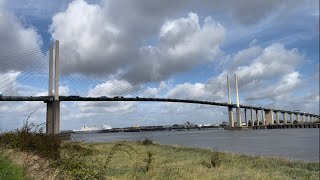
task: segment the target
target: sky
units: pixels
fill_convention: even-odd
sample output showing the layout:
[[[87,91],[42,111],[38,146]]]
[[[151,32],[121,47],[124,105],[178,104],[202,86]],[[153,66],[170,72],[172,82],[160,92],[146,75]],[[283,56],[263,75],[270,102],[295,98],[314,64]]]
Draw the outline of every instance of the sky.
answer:
[[[60,43],[60,95],[98,96],[155,97],[191,99],[227,102],[227,94],[226,77],[231,78],[232,102],[235,102],[234,81],[233,75],[237,74],[239,84],[240,104],[254,105],[258,106],[300,111],[319,114],[319,0],[270,0],[266,1],[246,0],[228,0],[224,1],[212,0],[178,0],[174,1],[164,0],[55,0],[0,0],[0,92],[4,95],[47,95],[48,47],[57,39]],[[227,108],[211,106],[188,104],[148,102],[63,102],[61,106],[61,130],[78,129],[85,125],[90,126],[107,124],[113,127],[124,127],[136,125],[165,125],[180,124],[187,121],[199,124],[209,124],[227,121]],[[45,122],[46,105],[42,102],[0,102],[0,131],[7,131],[20,127],[33,111],[29,121],[38,124]]]

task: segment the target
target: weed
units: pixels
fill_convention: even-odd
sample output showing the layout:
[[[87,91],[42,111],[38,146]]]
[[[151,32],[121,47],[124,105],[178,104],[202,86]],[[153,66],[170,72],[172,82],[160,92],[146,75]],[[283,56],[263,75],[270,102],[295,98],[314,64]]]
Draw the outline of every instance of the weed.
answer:
[[[147,146],[154,145],[154,142],[151,140],[147,138],[145,139],[141,142],[142,145]]]
[[[210,158],[210,163],[212,167],[216,167],[220,165],[222,161],[222,159],[220,153],[216,151],[213,151]]]
[[[153,161],[153,153],[149,151],[147,153],[147,158],[145,159],[146,163],[146,172],[148,172],[150,170],[152,161]]]

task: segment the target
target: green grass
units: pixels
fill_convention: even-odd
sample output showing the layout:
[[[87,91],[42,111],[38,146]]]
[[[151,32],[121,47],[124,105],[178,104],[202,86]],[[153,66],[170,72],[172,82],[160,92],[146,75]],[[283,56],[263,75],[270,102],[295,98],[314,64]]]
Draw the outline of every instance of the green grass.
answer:
[[[24,171],[22,167],[12,164],[12,162],[6,158],[1,155],[0,156],[0,180],[21,180],[25,179]]]
[[[275,158],[257,157],[231,153],[217,152],[213,150],[185,147],[169,146],[156,144],[150,140],[134,142],[100,143],[65,142],[54,136],[45,135],[38,132],[31,132],[29,127],[12,133],[7,133],[0,135],[0,148],[5,149],[15,149],[24,152],[33,153],[49,161],[51,167],[59,170],[58,178],[61,179],[207,179],[302,179],[319,179],[319,173],[320,171],[319,162],[314,162],[290,161],[283,159]],[[5,165],[4,167],[8,167],[8,161],[0,162]],[[20,173],[13,173],[12,179]],[[7,173],[9,168],[5,168]]]
[[[295,161],[288,161],[283,159],[273,158],[257,157],[212,151],[212,150],[183,147],[165,146],[155,144],[149,145],[144,145],[139,142],[120,142],[118,143],[80,143],[81,147],[91,150],[91,153],[83,154],[80,153],[78,156],[72,157],[75,152],[66,152],[66,150],[62,150],[65,154],[61,157],[65,159],[64,166],[66,177],[77,177],[84,178],[83,174],[88,171],[91,172],[89,178],[94,178],[98,179],[105,178],[128,179],[319,179],[319,163],[311,163]],[[81,164],[81,167],[77,166],[75,171],[75,164]]]

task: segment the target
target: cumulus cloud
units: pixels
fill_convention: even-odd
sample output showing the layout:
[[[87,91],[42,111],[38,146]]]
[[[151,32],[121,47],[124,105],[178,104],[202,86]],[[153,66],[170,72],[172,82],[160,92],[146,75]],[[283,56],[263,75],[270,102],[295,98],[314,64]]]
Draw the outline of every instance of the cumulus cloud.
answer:
[[[99,84],[92,89],[89,89],[88,96],[94,97],[101,96],[111,96],[111,97],[115,96],[126,95],[136,91],[141,88],[138,86],[136,86],[126,81],[122,80],[111,80],[104,83],[100,84]]]
[[[79,53],[80,59],[71,58],[65,59],[65,63],[76,64],[78,69],[71,69],[71,70],[87,74],[104,73],[106,72],[113,73],[121,66],[122,67],[133,57],[132,47],[128,47],[126,43],[121,41],[121,29],[112,24],[109,19],[103,8],[96,4],[89,4],[82,0],[77,0],[70,3],[65,11],[58,13],[53,16],[51,25],[50,26],[50,31],[53,38],[61,40],[63,53],[70,56],[73,54]],[[69,47],[71,50],[63,49],[63,46]],[[75,52],[71,52],[74,48]],[[88,63],[90,63],[90,67],[88,67]]]
[[[115,73],[120,70],[123,72],[123,78],[136,84],[143,82],[157,81],[166,79],[176,72],[190,70],[192,67],[206,63],[212,60],[221,53],[219,46],[222,42],[224,38],[224,29],[222,25],[214,20],[210,17],[205,18],[202,26],[197,14],[193,13],[189,13],[188,17],[169,20],[163,23],[159,30],[159,43],[155,46],[137,46],[141,39],[136,38],[128,38],[132,32],[127,32],[124,27],[112,21],[109,9],[96,4],[89,4],[82,0],[78,0],[69,4],[66,10],[55,15],[50,26],[50,31],[54,39],[61,39],[62,45],[73,48],[75,52],[62,49],[63,56],[68,56],[68,58],[64,58],[65,63],[72,64],[78,64],[68,69],[75,73],[100,74],[111,73]],[[70,56],[79,53],[79,58]]]
[[[218,46],[223,42],[225,30],[221,24],[215,21],[210,17],[206,18],[201,27],[199,20],[198,15],[194,13],[189,13],[188,17],[169,20],[162,25],[159,36],[159,43],[155,46],[148,46],[140,48],[140,61],[133,66],[124,77],[130,81],[135,82],[139,82],[160,81],[168,78],[174,73],[187,71],[199,65],[205,64],[210,62],[223,53]]]
[[[0,4],[0,53],[2,58],[0,58],[2,62],[0,69],[0,72],[6,72],[12,70],[18,71],[30,67],[32,63],[39,62],[42,56],[40,49],[41,44],[42,46],[42,41],[35,28],[31,26],[25,27],[19,20],[15,15],[5,9],[4,5]],[[22,56],[13,58],[9,58],[18,52],[30,52]],[[37,55],[35,52],[41,53]],[[16,63],[12,63],[13,60]]]

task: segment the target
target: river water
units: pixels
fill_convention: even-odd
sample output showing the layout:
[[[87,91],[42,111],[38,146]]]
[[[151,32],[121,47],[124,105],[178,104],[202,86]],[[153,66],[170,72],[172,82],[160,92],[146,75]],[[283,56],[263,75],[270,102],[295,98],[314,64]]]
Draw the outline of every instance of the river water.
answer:
[[[319,129],[316,128],[312,129],[283,129],[249,130],[222,130],[214,129],[198,131],[199,130],[185,131],[164,131],[142,132],[129,132],[107,133],[79,134],[72,134],[72,139],[77,141],[92,142],[105,142],[124,141],[122,140],[130,141],[143,140],[146,138],[150,139],[161,144],[189,146],[193,147],[212,148],[220,151],[233,152],[255,155],[270,156],[281,157],[292,160],[315,161],[319,161]]]

